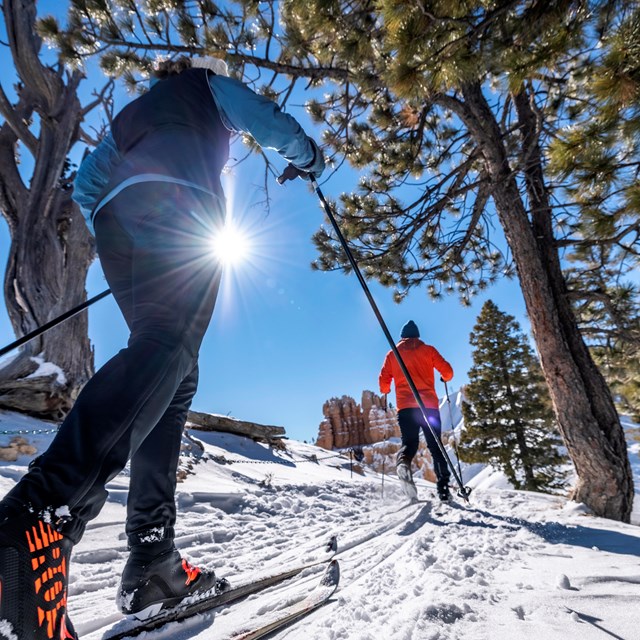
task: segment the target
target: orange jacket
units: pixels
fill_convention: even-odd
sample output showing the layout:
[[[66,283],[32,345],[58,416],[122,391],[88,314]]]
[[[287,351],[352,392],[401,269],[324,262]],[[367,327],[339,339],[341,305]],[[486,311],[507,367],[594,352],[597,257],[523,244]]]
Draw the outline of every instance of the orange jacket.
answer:
[[[397,345],[398,351],[410,374],[424,404],[428,408],[438,408],[439,404],[438,399],[434,386],[434,368],[438,370],[444,380],[448,382],[453,376],[453,370],[451,366],[433,346],[425,344],[418,338],[407,338],[401,340]],[[385,358],[379,377],[379,385],[381,393],[386,394],[390,392],[392,379],[395,381],[397,409],[414,408],[419,406],[393,352],[389,351]]]

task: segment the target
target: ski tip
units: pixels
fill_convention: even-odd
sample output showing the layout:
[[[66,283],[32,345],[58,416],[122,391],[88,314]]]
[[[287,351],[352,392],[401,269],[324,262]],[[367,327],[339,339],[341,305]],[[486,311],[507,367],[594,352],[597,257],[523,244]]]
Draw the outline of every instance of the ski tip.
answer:
[[[321,581],[321,585],[324,587],[336,589],[339,583],[340,579],[340,569],[338,561],[334,559],[329,563]]]

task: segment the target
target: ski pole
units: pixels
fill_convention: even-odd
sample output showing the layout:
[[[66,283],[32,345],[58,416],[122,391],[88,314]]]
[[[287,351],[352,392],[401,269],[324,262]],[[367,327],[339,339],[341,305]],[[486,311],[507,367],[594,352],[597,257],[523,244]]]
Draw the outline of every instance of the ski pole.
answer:
[[[314,174],[300,172],[294,165],[289,165],[277,180],[280,184],[306,174],[309,178],[312,186],[315,191],[358,280],[382,329],[402,371],[409,385],[422,414],[426,424],[430,430],[454,477],[459,486],[458,495],[468,503],[468,499],[471,489],[464,486],[461,478],[458,474],[444,446],[427,419],[426,414],[426,409],[413,380],[399,352],[356,261],[316,180]]]
[[[0,349],[0,357],[35,338],[59,324],[76,315],[94,303],[102,299],[111,293],[110,288],[73,308],[31,332]]]
[[[448,390],[447,382],[441,378],[441,379],[444,384],[445,388],[445,392],[448,405],[451,425],[451,429],[453,434],[454,450],[456,456],[458,469],[460,477],[462,478],[462,472],[460,462],[460,458],[458,453],[458,449],[454,430],[453,415],[452,411],[450,398]]]

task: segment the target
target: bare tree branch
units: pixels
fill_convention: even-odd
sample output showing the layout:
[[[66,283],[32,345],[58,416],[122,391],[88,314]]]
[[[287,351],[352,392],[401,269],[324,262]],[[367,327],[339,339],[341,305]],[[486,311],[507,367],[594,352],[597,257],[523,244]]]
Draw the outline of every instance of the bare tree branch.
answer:
[[[41,39],[36,34],[35,26],[36,10],[35,3],[28,0],[5,0],[3,7],[7,33],[14,63],[19,76],[24,81],[29,82],[48,104],[48,110],[53,106],[59,82],[54,74],[43,65],[38,55],[41,45]]]
[[[110,105],[112,100],[113,90],[115,86],[115,81],[112,77],[103,87],[99,92],[94,91],[92,95],[94,95],[95,99],[83,107],[81,114],[82,114],[83,120],[92,110],[101,105]]]
[[[28,127],[25,123],[31,116],[30,110],[25,105],[33,102],[20,100],[15,107],[10,103],[0,83],[0,113],[5,119],[7,123],[13,130],[17,138],[21,140],[28,150],[34,155],[36,154],[37,141],[35,137],[30,131]]]

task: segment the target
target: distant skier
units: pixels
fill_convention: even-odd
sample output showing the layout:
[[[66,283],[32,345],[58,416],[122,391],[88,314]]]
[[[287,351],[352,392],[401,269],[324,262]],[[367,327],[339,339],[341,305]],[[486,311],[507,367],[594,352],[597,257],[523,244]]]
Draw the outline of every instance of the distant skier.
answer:
[[[213,311],[221,276],[221,264],[211,253],[211,239],[224,226],[225,206],[220,174],[229,156],[230,131],[249,133],[261,147],[274,148],[304,176],[309,171],[320,177],[325,163],[318,147],[294,118],[281,112],[277,105],[228,75],[221,59],[185,57],[161,63],[154,74],[149,91],[125,106],[115,118],[109,134],[83,162],[76,177],[74,195],[96,237],[97,250],[106,278],[131,332],[128,345],[103,366],[85,386],[48,450],[33,461],[29,471],[0,503],[0,635],[27,640],[77,639],[67,614],[68,565],[72,547],[81,539],[88,521],[97,515],[108,497],[104,486],[132,459],[126,529],[130,554],[122,575],[118,603],[122,611],[144,616],[216,585],[214,572],[200,569],[183,560],[174,545],[176,472],[182,432],[198,379],[198,351]]]
[[[422,412],[400,367],[393,351],[389,351],[386,356],[379,377],[379,385],[381,393],[386,394],[390,392],[392,379],[395,383],[399,425],[401,431],[402,445],[397,455],[396,465],[398,477],[411,483],[411,463],[418,449],[420,428],[422,429],[433,461],[439,499],[445,501],[450,499],[449,483],[450,475],[447,462],[425,421]],[[397,346],[400,356],[404,362],[426,408],[426,417],[434,432],[440,437],[441,429],[438,398],[434,388],[434,367],[441,375],[443,380],[448,382],[453,376],[453,369],[434,347],[426,344],[419,339],[420,334],[417,325],[410,319],[401,330],[401,339]]]

